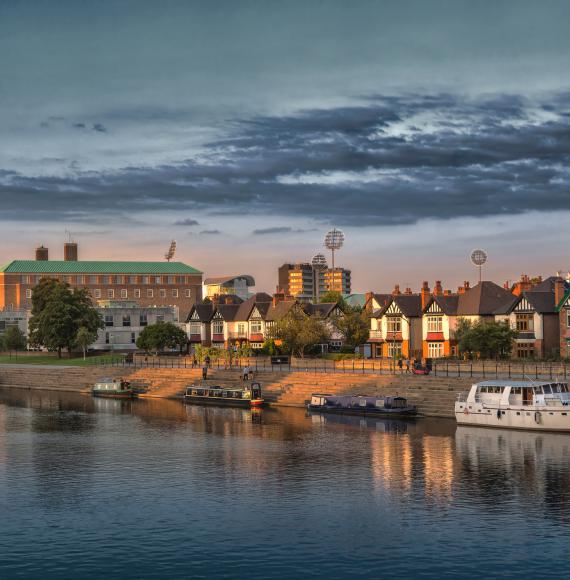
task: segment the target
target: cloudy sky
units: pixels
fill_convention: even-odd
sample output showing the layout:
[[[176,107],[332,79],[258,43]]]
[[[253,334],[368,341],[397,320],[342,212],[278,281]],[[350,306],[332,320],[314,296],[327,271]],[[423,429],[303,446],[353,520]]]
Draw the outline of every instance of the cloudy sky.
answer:
[[[485,277],[502,283],[524,273],[547,275],[570,266],[570,67],[570,1],[491,0],[295,1],[88,0],[0,1],[0,262],[31,257],[36,244],[49,245],[52,258],[59,258],[66,229],[78,240],[82,259],[161,259],[172,237],[178,241],[178,258],[212,275],[243,272],[254,274],[260,290],[273,290],[282,261],[304,261],[321,251],[323,235],[331,225],[344,229],[347,241],[336,262],[352,268],[355,291],[388,290],[396,283],[418,288],[422,280],[442,279],[448,288],[477,276],[467,258],[473,247],[486,247],[490,257]]]

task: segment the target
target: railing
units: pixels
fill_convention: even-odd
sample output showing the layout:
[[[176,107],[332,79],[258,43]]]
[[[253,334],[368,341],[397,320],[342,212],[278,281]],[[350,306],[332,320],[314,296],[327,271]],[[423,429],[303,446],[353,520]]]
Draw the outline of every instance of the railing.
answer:
[[[272,364],[270,357],[237,358],[211,360],[210,368],[230,370],[249,366],[256,371],[281,372],[336,373],[390,375],[403,375],[411,378],[415,377],[411,368],[407,370],[404,364],[401,370],[394,359],[369,359],[335,360],[304,358],[292,358],[288,364]],[[477,361],[470,362],[434,361],[429,376],[440,378],[471,378],[479,380],[492,379],[539,380],[556,380],[563,381],[570,380],[570,365],[563,363],[533,363]],[[136,355],[131,362],[124,357],[93,359],[92,364],[107,366],[122,366],[132,368],[200,368],[203,363],[194,364],[193,356],[146,356]]]
[[[382,330],[370,330],[369,337],[371,339],[382,339]]]

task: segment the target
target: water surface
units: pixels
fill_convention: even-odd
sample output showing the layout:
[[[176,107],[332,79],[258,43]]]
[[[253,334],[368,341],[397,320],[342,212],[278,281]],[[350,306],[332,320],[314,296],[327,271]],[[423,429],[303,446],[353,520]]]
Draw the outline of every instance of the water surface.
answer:
[[[314,578],[472,578],[559,577],[566,572],[570,523],[570,436],[455,427],[454,421],[432,419],[407,422],[307,415],[303,409],[265,409],[259,412],[183,405],[174,401],[113,401],[80,395],[0,389],[0,578],[8,578]]]

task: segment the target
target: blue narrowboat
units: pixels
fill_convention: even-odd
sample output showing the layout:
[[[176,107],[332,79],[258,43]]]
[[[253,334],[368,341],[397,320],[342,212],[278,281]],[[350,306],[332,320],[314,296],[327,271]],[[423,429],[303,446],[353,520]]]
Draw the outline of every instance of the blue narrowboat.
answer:
[[[343,414],[378,416],[401,417],[412,417],[416,415],[417,411],[415,406],[409,405],[406,398],[398,396],[389,396],[383,397],[356,395],[345,395],[313,394],[308,405],[308,411]]]

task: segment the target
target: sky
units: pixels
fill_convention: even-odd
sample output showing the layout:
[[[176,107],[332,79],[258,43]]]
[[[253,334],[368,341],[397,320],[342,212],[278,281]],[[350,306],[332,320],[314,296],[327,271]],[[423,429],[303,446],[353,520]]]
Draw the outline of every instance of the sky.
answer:
[[[48,245],[51,259],[60,259],[67,232],[79,243],[80,259],[162,259],[172,238],[178,240],[177,258],[204,271],[206,276],[245,273],[255,276],[258,290],[274,291],[279,264],[309,260],[323,249],[324,233],[333,226],[344,230],[347,239],[335,262],[352,270],[354,291],[387,291],[397,284],[418,290],[423,280],[441,280],[447,289],[478,278],[468,254],[480,246],[490,255],[483,275],[499,283],[516,280],[521,273],[546,275],[570,270],[570,163],[570,1],[473,0],[294,0],[163,0],[159,3],[148,0],[0,0],[0,262],[33,257],[35,246]]]

